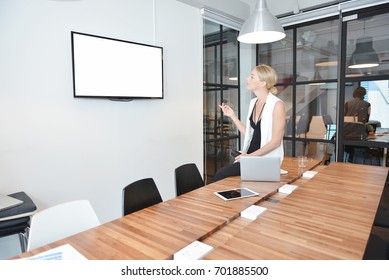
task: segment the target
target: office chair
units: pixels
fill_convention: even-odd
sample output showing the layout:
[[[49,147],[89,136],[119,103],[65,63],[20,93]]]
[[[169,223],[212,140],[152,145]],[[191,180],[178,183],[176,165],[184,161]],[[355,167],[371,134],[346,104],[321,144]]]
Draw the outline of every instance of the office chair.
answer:
[[[307,133],[309,129],[309,125],[310,123],[307,115],[303,114],[300,116],[296,116],[296,124],[297,122],[296,129],[296,136],[301,137],[300,135],[302,134],[306,134]]]
[[[2,221],[0,221],[0,238],[16,234],[18,234],[20,243],[21,252],[25,252],[27,247],[27,239],[28,231],[30,224],[30,217],[24,217],[22,218],[14,219]]]
[[[122,211],[124,216],[155,204],[162,202],[162,198],[154,181],[152,178],[145,178],[131,183],[124,188],[122,192]]]
[[[20,243],[21,252],[25,252],[27,249],[27,243],[30,225],[31,216],[34,214],[37,208],[32,200],[26,193],[22,192],[18,192],[16,193],[8,195],[21,200],[25,202],[20,205],[1,211],[0,212],[0,238],[12,235],[18,234]]]
[[[389,228],[389,207],[386,205],[379,205],[379,207],[378,207],[374,222],[374,225],[377,226]]]
[[[88,200],[77,200],[56,205],[43,210],[39,212],[32,217],[29,235],[28,239],[27,250],[31,250],[70,236],[94,227],[100,225],[100,223],[93,208]]]
[[[177,196],[178,196],[191,191],[200,187],[204,186],[205,184],[201,175],[195,163],[189,163],[180,166],[175,169],[175,174],[176,192]]]
[[[389,260],[389,242],[377,234],[371,233],[364,253],[363,260]]]
[[[379,204],[376,214],[374,222],[374,225],[386,228],[389,228],[389,181],[387,181],[384,188],[383,191]],[[388,176],[387,180],[388,180],[389,176],[388,172]]]

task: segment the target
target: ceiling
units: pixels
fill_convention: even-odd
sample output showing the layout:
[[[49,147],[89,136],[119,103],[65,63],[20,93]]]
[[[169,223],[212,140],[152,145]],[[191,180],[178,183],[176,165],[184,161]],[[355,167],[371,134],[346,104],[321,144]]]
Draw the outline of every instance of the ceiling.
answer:
[[[342,9],[353,7],[365,7],[382,3],[389,2],[388,0],[266,0],[267,6],[270,12],[279,18],[284,18],[295,15],[303,14],[303,13],[322,8],[332,6],[336,10],[338,9],[337,5],[342,3]],[[242,22],[243,22],[248,18],[255,6],[258,0],[226,0],[222,1],[218,0],[176,0],[192,6],[200,8],[204,8],[218,12],[232,18],[235,18]]]
[[[333,22],[318,22],[300,26],[297,31],[296,43],[297,49],[301,57],[300,65],[303,65],[310,74],[313,70],[309,67],[317,63],[328,60],[330,56],[336,55],[339,48],[338,36],[338,21],[333,19]],[[389,49],[388,51],[389,36],[387,31],[388,21],[387,13],[382,15],[373,17],[367,17],[355,20],[349,20],[347,33],[346,60],[348,60],[355,49],[358,38],[363,37],[367,34],[374,37],[373,44],[374,50],[379,56],[381,63],[380,69],[376,70],[380,74],[385,74],[389,73]],[[285,8],[288,3],[292,3],[301,5],[295,15],[292,7],[288,14],[285,9],[276,14],[283,23],[291,18],[295,19],[301,16],[305,16],[314,14],[323,17],[328,15],[322,11],[327,9],[320,9],[318,5],[327,5],[331,6],[330,10],[338,13],[340,6],[342,11],[348,11],[379,4],[383,4],[385,1],[361,0],[337,1],[309,0],[282,0],[282,5],[278,4],[280,0],[267,0],[269,9],[276,2],[276,6]],[[289,36],[280,41],[279,46],[274,45],[274,49],[279,49],[280,57],[285,55],[285,50],[293,48],[291,32],[289,32]],[[252,9],[250,5],[255,5],[257,0],[224,0],[228,5],[232,7],[234,3]],[[206,0],[207,4],[213,7],[207,6],[207,8],[216,10],[217,6],[213,5],[218,1]],[[320,74],[324,77],[331,75],[329,68],[321,67],[327,72]],[[222,13],[228,11],[226,4],[222,10],[217,10]],[[210,28],[207,33],[214,33],[215,29],[211,29],[212,25],[209,25]],[[281,65],[285,65],[284,61],[280,59]],[[220,29],[216,24],[216,32]],[[276,65],[275,55],[273,65]],[[318,10],[312,11],[313,7]],[[238,10],[237,5],[234,10]],[[192,1],[201,1],[199,0],[189,0]],[[302,6],[303,2],[307,5]],[[232,52],[232,56],[236,55]],[[205,28],[209,27],[206,24]]]
[[[347,2],[351,0],[336,1],[332,0],[268,0],[266,1],[269,11],[278,17],[287,16],[314,9],[320,8],[328,6],[335,5],[342,2]],[[253,9],[258,0],[230,0],[233,1],[242,2],[249,5]]]

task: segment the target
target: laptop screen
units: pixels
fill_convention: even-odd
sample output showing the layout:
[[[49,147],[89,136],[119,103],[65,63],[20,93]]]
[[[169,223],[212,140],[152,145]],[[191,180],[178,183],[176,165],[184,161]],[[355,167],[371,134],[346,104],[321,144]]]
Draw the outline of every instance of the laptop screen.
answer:
[[[280,182],[280,157],[271,157],[249,156],[243,156],[240,158],[241,180],[252,181],[269,181]]]

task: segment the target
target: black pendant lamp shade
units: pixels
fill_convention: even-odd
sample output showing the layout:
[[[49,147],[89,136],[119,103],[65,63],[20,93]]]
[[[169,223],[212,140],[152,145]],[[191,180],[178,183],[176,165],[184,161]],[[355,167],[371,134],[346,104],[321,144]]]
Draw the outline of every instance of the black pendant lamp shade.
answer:
[[[364,68],[375,67],[379,65],[379,59],[377,54],[373,48],[372,43],[372,37],[367,36],[367,37],[358,38],[356,44],[356,48],[349,61],[349,68]]]

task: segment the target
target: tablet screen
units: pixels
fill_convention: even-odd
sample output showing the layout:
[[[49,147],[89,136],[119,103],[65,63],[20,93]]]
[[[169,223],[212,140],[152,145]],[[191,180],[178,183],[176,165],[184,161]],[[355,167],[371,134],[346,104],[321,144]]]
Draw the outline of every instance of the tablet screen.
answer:
[[[242,198],[252,196],[258,195],[258,193],[246,188],[236,188],[238,189],[233,189],[224,191],[214,192],[214,194],[225,200],[230,200]]]

